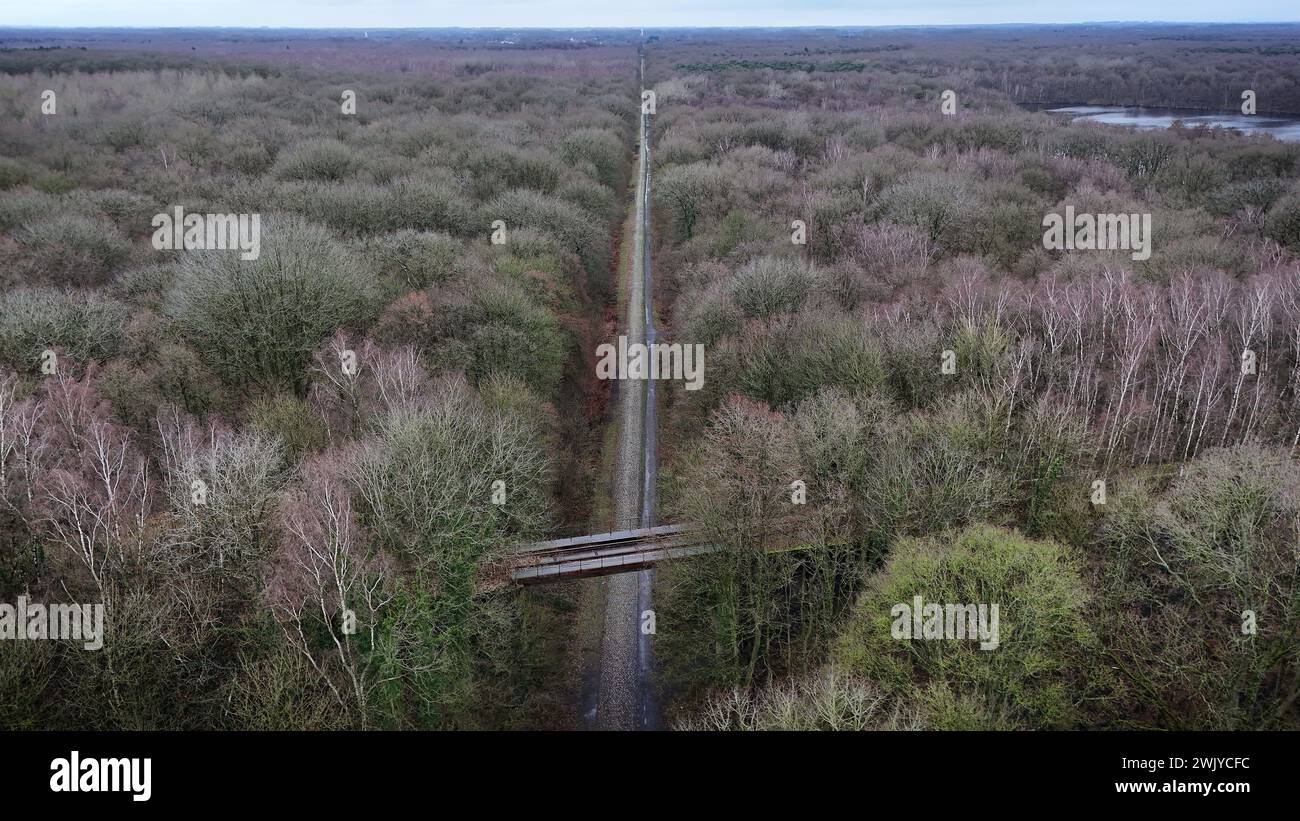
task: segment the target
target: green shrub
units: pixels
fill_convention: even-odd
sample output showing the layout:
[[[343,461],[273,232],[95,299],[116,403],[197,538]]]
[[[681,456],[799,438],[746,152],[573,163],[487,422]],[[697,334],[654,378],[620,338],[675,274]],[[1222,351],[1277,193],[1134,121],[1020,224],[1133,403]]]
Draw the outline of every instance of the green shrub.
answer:
[[[567,162],[574,164],[589,162],[597,172],[596,181],[617,192],[626,185],[628,169],[628,148],[618,136],[608,131],[591,128],[582,128],[566,134],[559,147],[559,154]]]
[[[472,725],[496,699],[491,693],[510,676],[517,597],[479,589],[483,571],[516,542],[535,537],[546,525],[551,471],[535,428],[490,411],[461,383],[444,383],[431,403],[421,410],[384,417],[374,439],[350,462],[351,481],[357,487],[357,517],[375,545],[400,562],[406,572],[390,578],[383,591],[389,602],[383,609],[369,660],[379,682],[371,702],[374,722],[384,727],[443,727]],[[494,481],[504,482],[509,504],[492,504]]]
[[[1252,607],[1263,609],[1268,602],[1294,610],[1292,618],[1300,617],[1300,605],[1278,591],[1286,587],[1293,563],[1297,523],[1300,519],[1300,469],[1283,450],[1248,445],[1235,448],[1209,451],[1197,459],[1171,490],[1159,515],[1161,529],[1170,535],[1172,567],[1204,592],[1219,591],[1228,597],[1227,610],[1232,616]]]
[[[152,234],[153,230],[152,219],[160,209],[159,203],[149,196],[122,189],[103,189],[91,191],[74,191],[65,198],[65,204],[80,209],[80,204],[84,202],[87,208],[96,210],[108,217],[115,225],[129,236],[133,235]]]
[[[1106,610],[1114,618],[1103,625],[1107,657],[1120,674],[1120,684],[1105,714],[1115,726],[1188,730],[1293,729],[1300,725],[1300,711],[1291,696],[1300,662],[1295,637],[1300,621],[1295,564],[1300,502],[1300,468],[1285,449],[1246,445],[1208,451],[1194,461],[1162,496],[1138,482],[1117,486],[1110,495],[1098,547]]]
[[[57,284],[92,285],[102,283],[112,271],[126,261],[130,253],[130,244],[113,225],[74,214],[64,214],[30,222],[17,236],[26,257],[25,261],[34,278]]]
[[[533,228],[556,237],[582,260],[588,274],[593,276],[604,274],[608,266],[610,243],[603,227],[594,216],[576,205],[534,191],[517,190],[506,192],[480,209],[483,235],[490,233],[492,221],[503,220],[506,224],[508,245],[510,229]]]
[[[1208,207],[1211,212],[1225,216],[1235,214],[1250,206],[1266,213],[1271,207],[1286,191],[1288,186],[1285,181],[1274,178],[1264,178],[1233,182],[1223,186],[1212,193],[1208,199]]]
[[[951,344],[945,332],[932,318],[922,317],[917,321],[895,322],[883,324],[880,331],[889,383],[895,397],[905,408],[923,408],[929,406],[948,389],[950,377],[945,377],[940,370],[941,354]]]
[[[113,121],[108,122],[101,127],[99,137],[102,142],[118,152],[148,144],[152,138],[152,128],[142,120],[133,118]]]
[[[276,437],[283,443],[290,461],[296,461],[306,454],[323,449],[328,443],[328,431],[323,420],[307,403],[293,396],[284,394],[260,400],[250,409],[249,420],[250,425]]]
[[[402,292],[422,289],[432,284],[442,284],[452,280],[459,258],[466,251],[460,241],[446,234],[430,232],[419,232],[408,229],[376,237],[366,244],[366,253],[379,277],[389,281]]]
[[[710,350],[724,338],[739,331],[744,321],[743,316],[733,301],[722,288],[712,288],[696,298],[685,302],[680,309],[686,313],[681,324],[683,339],[692,343],[705,345],[706,351]]]
[[[61,291],[49,288],[18,288],[0,294],[0,362],[24,372],[38,372],[42,350],[57,349],[79,361],[107,359],[117,352],[124,338],[124,328],[129,312],[125,305],[97,294],[77,291]]]
[[[956,395],[930,412],[913,414],[905,418],[900,432],[884,440],[878,449],[876,466],[866,476],[858,492],[861,506],[870,513],[873,531],[877,536],[901,533],[922,536],[983,521],[1005,518],[1012,488],[1002,462],[1007,445],[1005,404],[995,396],[966,393]]]
[[[260,255],[256,260],[241,260],[239,251],[190,251],[181,257],[165,310],[176,320],[178,328],[212,370],[229,383],[254,386],[269,390],[287,387],[305,390],[305,368],[317,343],[338,328],[361,326],[373,312],[374,288],[373,278],[357,264],[356,255],[320,227],[292,217],[264,219]]]
[[[475,196],[479,199],[488,199],[510,189],[527,189],[549,194],[553,192],[565,174],[566,168],[551,155],[539,150],[520,150],[505,145],[473,149],[463,163],[471,179]]]
[[[976,200],[963,184],[948,177],[931,174],[922,174],[909,177],[882,192],[876,207],[885,218],[892,222],[917,229],[944,248],[960,247],[964,225],[976,208]]]
[[[272,200],[277,210],[296,213],[338,231],[354,234],[364,234],[392,230],[395,222],[394,199],[391,191],[382,186],[354,181],[337,183],[321,182],[292,181],[277,185]]]
[[[361,166],[355,149],[335,139],[319,138],[301,142],[281,153],[277,158],[270,173],[278,179],[289,180],[320,181],[338,182],[352,176]]]
[[[217,169],[230,171],[252,176],[264,174],[273,164],[272,154],[264,142],[245,134],[236,133],[223,140],[213,159]]]
[[[1007,332],[999,325],[993,322],[977,324],[963,320],[955,330],[952,349],[956,358],[959,381],[968,386],[990,387],[1009,356],[1012,342]]]
[[[783,407],[806,398],[824,387],[835,387],[851,393],[874,393],[883,386],[885,376],[879,344],[863,324],[846,318],[804,318],[795,326],[754,340],[739,351],[736,361],[723,360],[725,369],[739,374],[737,386],[750,396],[776,407]]]
[[[494,373],[512,375],[524,381],[540,396],[552,397],[559,384],[568,352],[568,341],[563,329],[553,314],[537,305],[516,289],[502,286],[486,285],[474,293],[463,317],[466,327],[465,335],[472,357],[469,373],[478,381]]]
[[[612,189],[598,182],[579,178],[564,184],[555,192],[558,198],[576,205],[589,213],[596,215],[605,220],[612,221],[619,216],[622,208]]]
[[[732,181],[718,166],[704,162],[685,165],[671,165],[656,175],[652,189],[655,212],[668,215],[678,239],[690,240],[694,236],[700,222],[724,212],[733,186]]]
[[[7,190],[31,181],[31,173],[26,165],[17,160],[6,157],[0,157],[0,190]]]
[[[770,257],[764,257],[741,268],[733,276],[728,285],[728,295],[747,318],[770,320],[782,314],[796,313],[806,303],[812,293],[814,275],[807,263],[797,259]]]
[[[489,232],[491,223],[481,225],[476,222],[473,209],[469,201],[452,181],[432,176],[398,178],[389,189],[393,200],[393,215],[389,220],[389,230],[408,228],[446,232],[456,236],[482,236]]]
[[[1293,249],[1300,248],[1300,193],[1293,193],[1280,198],[1268,211],[1265,222],[1265,235],[1279,243]]]
[[[175,276],[175,266],[171,264],[155,264],[128,269],[115,277],[109,287],[110,292],[123,301],[156,309],[161,307],[166,294]]]
[[[282,643],[263,655],[242,651],[237,659],[239,668],[225,684],[227,695],[222,699],[235,729],[259,731],[292,730],[349,730],[348,720],[324,682],[298,649]]]
[[[1172,201],[1183,206],[1195,206],[1205,204],[1216,191],[1229,182],[1228,170],[1218,160],[1204,153],[1179,156],[1163,165],[1153,184]]]
[[[0,230],[10,231],[24,224],[52,217],[60,207],[60,200],[57,196],[41,191],[24,188],[0,193]]]
[[[1096,651],[1096,640],[1084,617],[1090,598],[1081,578],[1078,562],[1068,549],[1051,542],[1029,540],[1012,531],[976,525],[955,535],[931,539],[905,539],[897,544],[884,568],[871,578],[834,650],[833,662],[848,673],[879,682],[891,693],[903,695],[939,683],[954,693],[980,696],[991,708],[1030,728],[1070,728],[1079,722],[1079,701],[1086,685],[1081,680]],[[991,605],[999,605],[996,649],[982,649],[979,639],[895,638],[898,623],[906,617],[897,605],[913,606],[916,595],[926,604],[987,605],[991,627]]]

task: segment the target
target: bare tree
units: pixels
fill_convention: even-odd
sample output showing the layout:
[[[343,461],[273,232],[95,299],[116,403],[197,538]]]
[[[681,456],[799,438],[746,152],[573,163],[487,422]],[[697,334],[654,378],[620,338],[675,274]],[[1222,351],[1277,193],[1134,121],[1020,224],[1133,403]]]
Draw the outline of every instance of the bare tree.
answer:
[[[363,726],[366,722],[369,693],[375,682],[364,652],[353,637],[359,625],[368,632],[368,647],[374,647],[379,611],[389,600],[383,591],[386,566],[366,548],[364,536],[355,519],[350,489],[342,478],[345,463],[352,457],[348,452],[331,451],[304,464],[300,483],[289,491],[275,519],[280,536],[265,594],[291,641],[330,688],[343,709],[355,708]],[[327,638],[328,659],[309,633],[313,625],[323,628]],[[341,675],[348,689],[346,698],[335,679]]]

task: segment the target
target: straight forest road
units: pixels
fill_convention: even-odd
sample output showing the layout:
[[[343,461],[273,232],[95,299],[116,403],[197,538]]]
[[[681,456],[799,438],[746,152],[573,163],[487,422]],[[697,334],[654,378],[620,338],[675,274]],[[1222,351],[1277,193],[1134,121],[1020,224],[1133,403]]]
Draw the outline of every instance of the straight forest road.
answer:
[[[642,614],[651,609],[653,569],[611,576],[607,581],[596,720],[598,729],[658,729],[659,719],[652,686],[653,662],[651,636],[642,632]],[[655,485],[657,477],[657,422],[655,381],[633,379],[620,384],[613,479],[613,510],[617,527],[649,527],[655,522]],[[634,245],[627,289],[625,329],[629,342],[654,343],[656,336],[653,320],[650,229],[650,175],[649,114],[641,113],[640,124]],[[639,74],[644,89],[644,59],[642,55]]]

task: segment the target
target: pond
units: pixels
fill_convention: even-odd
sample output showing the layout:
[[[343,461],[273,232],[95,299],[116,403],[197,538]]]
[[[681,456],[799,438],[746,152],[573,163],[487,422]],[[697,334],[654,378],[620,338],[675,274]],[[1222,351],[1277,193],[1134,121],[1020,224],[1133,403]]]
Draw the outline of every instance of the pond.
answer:
[[[1180,121],[1185,128],[1200,126],[1235,129],[1245,133],[1269,134],[1281,141],[1300,142],[1300,117],[1289,115],[1245,115],[1238,113],[1221,113],[1182,109],[1108,106],[1073,106],[1047,109],[1051,113],[1071,115],[1073,121],[1082,119],[1107,124],[1132,127],[1141,130],[1165,129]]]

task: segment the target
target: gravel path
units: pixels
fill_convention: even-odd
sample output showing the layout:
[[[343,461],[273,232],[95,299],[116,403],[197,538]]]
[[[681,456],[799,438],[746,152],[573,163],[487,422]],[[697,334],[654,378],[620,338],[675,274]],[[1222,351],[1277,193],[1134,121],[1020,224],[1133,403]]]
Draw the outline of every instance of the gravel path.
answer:
[[[601,729],[641,729],[658,727],[657,712],[650,694],[649,677],[651,672],[650,637],[641,634],[641,612],[649,607],[653,570],[614,575],[606,579],[606,597],[596,726]],[[616,528],[645,526],[653,513],[654,458],[645,459],[647,451],[653,453],[655,414],[647,411],[647,400],[653,401],[653,384],[644,380],[625,380],[619,384],[616,449],[613,473],[613,510]],[[621,285],[627,289],[625,328],[629,341],[653,341],[654,331],[646,293],[649,260],[647,191],[648,141],[643,117],[639,159],[634,243],[628,280]],[[651,506],[643,510],[643,494]]]

